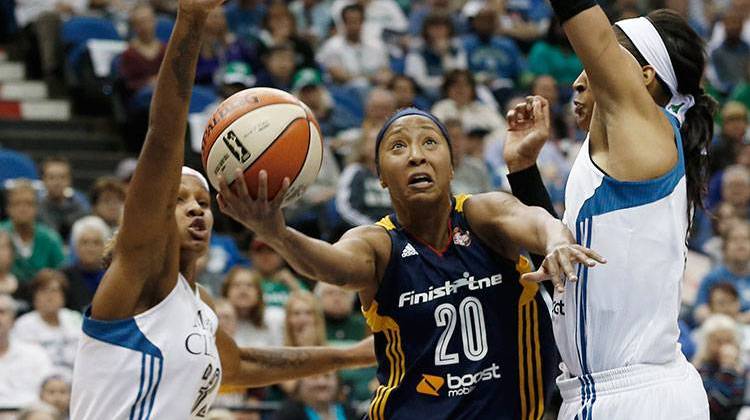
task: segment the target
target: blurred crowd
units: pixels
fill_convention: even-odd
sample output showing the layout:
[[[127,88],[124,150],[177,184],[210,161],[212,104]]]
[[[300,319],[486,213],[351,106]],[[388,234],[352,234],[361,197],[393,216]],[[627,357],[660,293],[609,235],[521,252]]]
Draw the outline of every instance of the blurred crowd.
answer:
[[[352,226],[372,223],[391,211],[389,195],[379,182],[374,165],[375,136],[385,120],[397,109],[412,106],[431,111],[446,124],[454,149],[454,193],[475,193],[508,188],[502,152],[506,128],[505,111],[531,94],[544,96],[551,104],[552,135],[539,157],[539,166],[555,206],[562,213],[566,178],[585,133],[577,125],[571,104],[572,84],[583,69],[545,0],[231,0],[210,16],[200,55],[191,108],[188,162],[199,162],[200,139],[208,117],[219,101],[246,87],[268,86],[293,92],[313,110],[324,136],[324,157],[320,175],[299,201],[285,210],[288,224],[308,234],[331,242]],[[84,312],[103,274],[101,257],[119,221],[135,159],[123,160],[111,176],[97,180],[88,192],[72,187],[73,168],[64,157],[49,157],[23,179],[5,174],[0,227],[0,410],[21,410],[19,418],[67,419],[71,372]],[[710,169],[706,208],[696,211],[689,242],[680,326],[682,350],[703,376],[713,419],[750,418],[750,386],[746,386],[750,364],[750,145],[748,111],[750,104],[750,0],[600,0],[612,20],[642,15],[655,8],[668,7],[682,14],[707,41],[710,61],[704,84],[722,105],[708,157]],[[2,35],[23,52],[30,74],[43,79],[62,95],[82,85],[107,86],[113,112],[123,117],[124,149],[136,153],[148,125],[148,105],[178,2],[174,0],[15,0],[14,12],[0,15],[10,24]],[[356,342],[369,334],[354,294],[333,286],[312,283],[296,275],[275,251],[215,211],[217,220],[209,254],[202,260],[199,281],[216,296],[220,324],[243,346],[341,345]],[[374,368],[300,380],[262,389],[223,389],[210,419],[354,419],[363,412],[374,388]],[[66,30],[73,22],[94,22],[112,28],[111,39],[127,40],[124,49],[111,57],[106,78],[80,71],[96,61],[90,50],[77,53]]]

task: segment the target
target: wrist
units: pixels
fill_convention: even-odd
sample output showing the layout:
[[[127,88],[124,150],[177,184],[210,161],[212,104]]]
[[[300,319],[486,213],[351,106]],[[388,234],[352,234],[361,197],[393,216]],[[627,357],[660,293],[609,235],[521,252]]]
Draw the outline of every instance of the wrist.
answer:
[[[508,170],[508,174],[510,175],[530,168],[536,166],[536,159],[528,159],[523,157],[519,157],[505,162]]]

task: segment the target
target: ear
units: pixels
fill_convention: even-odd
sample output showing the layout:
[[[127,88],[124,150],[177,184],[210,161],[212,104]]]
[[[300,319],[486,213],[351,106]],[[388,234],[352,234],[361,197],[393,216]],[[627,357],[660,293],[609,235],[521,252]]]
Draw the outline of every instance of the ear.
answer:
[[[650,86],[652,83],[657,82],[656,76],[657,76],[656,72],[653,66],[649,65],[645,65],[647,66],[642,67],[642,72],[644,80],[644,82],[646,86]]]

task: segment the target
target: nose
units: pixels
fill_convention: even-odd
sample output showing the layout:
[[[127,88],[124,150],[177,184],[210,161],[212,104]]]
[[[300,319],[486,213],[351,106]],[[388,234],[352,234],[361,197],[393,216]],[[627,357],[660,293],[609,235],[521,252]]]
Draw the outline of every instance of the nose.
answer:
[[[205,211],[195,199],[191,199],[187,207],[187,212],[188,216],[193,217],[202,217],[205,213]]]
[[[415,146],[410,148],[409,157],[409,166],[418,166],[425,163],[426,159],[420,146]]]

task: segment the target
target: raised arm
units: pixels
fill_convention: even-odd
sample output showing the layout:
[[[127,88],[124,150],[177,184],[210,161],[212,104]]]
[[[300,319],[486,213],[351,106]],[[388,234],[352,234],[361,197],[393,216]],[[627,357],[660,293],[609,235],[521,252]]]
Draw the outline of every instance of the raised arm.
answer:
[[[337,243],[333,244],[309,237],[287,226],[280,205],[289,184],[288,178],[284,180],[283,188],[272,201],[267,201],[267,173],[262,169],[259,174],[259,191],[255,200],[250,196],[243,175],[238,172],[232,185],[228,186],[224,180],[220,180],[220,192],[217,198],[221,211],[238,221],[269,245],[285,259],[295,271],[308,278],[363,292],[368,295],[376,290],[382,267],[386,267],[383,260],[390,254],[390,241],[386,232],[381,228],[374,226],[364,226],[355,228],[346,233]]]
[[[551,279],[558,289],[562,288],[561,277],[565,277],[570,280],[577,280],[574,264],[581,263],[593,266],[596,262],[605,263],[604,259],[594,252],[577,244],[568,228],[560,221],[554,218],[542,208],[526,206],[509,194],[497,192],[472,196],[464,205],[467,219],[476,233],[487,243],[512,243],[524,248],[533,254],[547,255],[539,270],[526,278],[536,281]]]
[[[164,278],[173,283],[177,279],[178,261],[178,243],[176,231],[175,210],[183,160],[185,130],[189,103],[204,23],[210,11],[220,4],[222,0],[180,0],[178,16],[158,75],[150,112],[148,132],[126,197],[122,224],[117,236],[112,263],[93,300],[92,313],[96,319],[119,319],[133,315],[146,284],[151,284],[157,278]],[[156,285],[161,289],[171,289],[170,285]]]

